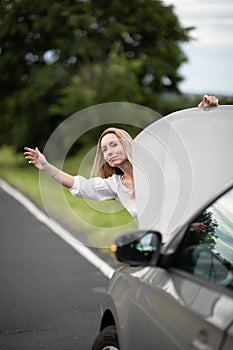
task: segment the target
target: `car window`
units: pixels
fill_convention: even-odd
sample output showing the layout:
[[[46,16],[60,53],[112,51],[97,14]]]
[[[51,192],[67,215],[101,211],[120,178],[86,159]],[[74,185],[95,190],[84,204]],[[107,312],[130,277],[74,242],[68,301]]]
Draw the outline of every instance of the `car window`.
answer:
[[[233,289],[233,188],[219,198],[198,217],[189,227],[175,256],[175,267],[179,268],[212,283]]]

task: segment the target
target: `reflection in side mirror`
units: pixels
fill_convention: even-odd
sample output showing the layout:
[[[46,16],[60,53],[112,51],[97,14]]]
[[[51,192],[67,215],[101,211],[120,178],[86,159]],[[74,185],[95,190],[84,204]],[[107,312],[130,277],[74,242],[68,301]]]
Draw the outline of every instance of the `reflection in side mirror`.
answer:
[[[113,246],[112,246],[118,260],[119,261],[135,266],[155,266],[158,260],[159,255],[160,251],[161,243],[162,238],[160,233],[155,231],[146,231],[140,230],[126,233],[117,237]]]

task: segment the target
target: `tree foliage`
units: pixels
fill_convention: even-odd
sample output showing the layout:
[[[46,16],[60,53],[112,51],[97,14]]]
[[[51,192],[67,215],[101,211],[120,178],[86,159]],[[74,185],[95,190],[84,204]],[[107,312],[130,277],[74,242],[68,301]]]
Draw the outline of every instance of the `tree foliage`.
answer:
[[[179,73],[179,66],[187,60],[180,47],[181,43],[190,40],[190,28],[183,28],[173,10],[173,6],[165,6],[162,1],[148,0],[56,0],[52,1],[20,0],[0,0],[0,33],[1,111],[1,120],[0,143],[12,143],[17,149],[26,144],[42,146],[51,132],[64,118],[85,107],[100,103],[112,101],[127,101],[157,108],[158,94],[179,91],[179,84],[182,79]]]

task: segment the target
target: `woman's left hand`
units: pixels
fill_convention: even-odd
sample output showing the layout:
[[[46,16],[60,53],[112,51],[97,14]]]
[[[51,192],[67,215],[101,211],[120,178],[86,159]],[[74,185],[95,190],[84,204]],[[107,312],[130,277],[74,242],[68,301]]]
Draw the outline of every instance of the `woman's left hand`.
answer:
[[[218,106],[218,99],[214,96],[205,95],[204,94],[203,99],[198,105],[198,107],[211,107]]]

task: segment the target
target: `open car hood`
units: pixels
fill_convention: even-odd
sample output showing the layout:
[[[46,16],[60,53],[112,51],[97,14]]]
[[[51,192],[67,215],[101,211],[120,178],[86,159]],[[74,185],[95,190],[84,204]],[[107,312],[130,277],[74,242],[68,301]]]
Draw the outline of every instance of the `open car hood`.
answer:
[[[151,124],[134,139],[133,146],[133,155],[136,203],[138,212],[138,223],[140,229],[154,229],[160,231],[163,235],[165,240],[169,240],[180,226],[192,219],[199,211],[210,203],[219,194],[233,183],[233,106],[219,106],[217,107],[187,109],[173,113]]]

